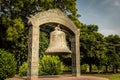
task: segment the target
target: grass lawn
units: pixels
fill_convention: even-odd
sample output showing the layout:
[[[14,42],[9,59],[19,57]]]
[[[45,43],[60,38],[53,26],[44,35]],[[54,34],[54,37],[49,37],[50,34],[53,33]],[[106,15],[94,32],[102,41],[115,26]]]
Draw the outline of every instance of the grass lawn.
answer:
[[[116,74],[109,73],[105,74],[84,74],[82,75],[91,76],[95,76],[108,78],[110,80],[120,80],[120,73]]]

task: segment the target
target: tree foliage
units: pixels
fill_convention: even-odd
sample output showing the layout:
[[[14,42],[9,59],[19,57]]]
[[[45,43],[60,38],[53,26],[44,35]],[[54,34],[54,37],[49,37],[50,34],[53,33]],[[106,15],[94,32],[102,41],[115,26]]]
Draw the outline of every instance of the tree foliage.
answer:
[[[1,7],[0,11],[1,15],[0,20],[1,18],[1,23],[0,23],[2,27],[5,27],[5,30],[4,30],[6,34],[6,39],[10,40],[14,40],[18,39],[19,35],[22,35],[20,34],[22,30],[23,32],[24,26],[27,26],[27,18],[25,18],[31,15],[31,14],[33,15],[38,12],[50,9],[57,8],[58,8],[64,12],[68,14],[72,15],[76,17],[77,13],[76,2],[76,0],[71,0],[73,1],[67,0],[20,0],[22,1],[16,0],[1,0],[0,3],[0,9]]]

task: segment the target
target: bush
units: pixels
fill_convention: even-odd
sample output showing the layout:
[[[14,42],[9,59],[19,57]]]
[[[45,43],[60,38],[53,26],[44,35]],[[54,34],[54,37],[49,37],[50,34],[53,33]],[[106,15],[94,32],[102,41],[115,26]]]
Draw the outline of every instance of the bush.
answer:
[[[56,75],[61,73],[62,71],[62,66],[63,66],[61,61],[60,61],[59,57],[55,56],[42,56],[44,57],[40,60],[39,65],[40,63],[39,68],[39,75]],[[26,76],[27,74],[27,65],[28,65],[25,61],[20,68],[19,71],[19,75],[22,76]]]
[[[61,61],[60,60],[58,56],[43,56],[42,60],[40,62],[39,70],[39,74],[44,75],[57,75],[61,73],[62,72],[62,68],[63,66]]]
[[[16,71],[16,62],[14,56],[10,53],[1,49],[0,50],[0,80],[4,80],[6,78],[13,77],[15,75]]]
[[[19,71],[19,75],[22,76],[26,76],[27,75],[27,71],[28,65],[25,61],[20,68]]]
[[[88,72],[89,65],[87,64],[82,64],[81,67],[81,72]]]

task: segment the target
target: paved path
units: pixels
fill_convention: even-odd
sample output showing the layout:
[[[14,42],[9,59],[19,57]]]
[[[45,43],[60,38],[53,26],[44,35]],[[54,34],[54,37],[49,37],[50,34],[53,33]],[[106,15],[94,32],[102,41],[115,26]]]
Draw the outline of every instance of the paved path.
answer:
[[[47,77],[42,76],[38,78],[40,79],[38,80],[109,80],[106,78],[99,77],[87,76],[82,76],[78,77],[68,76],[45,76]]]
[[[68,76],[41,76],[40,75],[39,80],[109,80],[106,78],[101,77],[89,76],[82,76],[78,77]],[[5,79],[8,80],[26,80],[26,78],[8,78],[10,79]]]

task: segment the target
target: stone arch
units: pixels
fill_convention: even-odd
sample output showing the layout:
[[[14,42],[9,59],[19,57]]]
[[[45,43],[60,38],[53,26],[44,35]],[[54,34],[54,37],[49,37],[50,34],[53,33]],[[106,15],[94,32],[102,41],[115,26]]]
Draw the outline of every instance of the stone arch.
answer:
[[[52,9],[50,10],[41,12],[33,16],[31,14],[31,17],[27,18],[30,20],[28,22],[32,24],[34,26],[38,27],[43,24],[47,23],[51,23],[52,22],[61,24],[65,26],[67,30],[68,28],[69,32],[73,32],[75,35],[78,30],[74,23],[72,23],[74,22],[70,20],[66,14],[62,12],[58,9]]]
[[[33,80],[38,80],[38,73],[39,57],[39,35],[40,29],[39,29],[40,27],[38,26],[48,23],[56,23],[64,25],[64,29],[68,30],[69,32],[73,34],[71,49],[72,47],[72,74],[78,76],[80,76],[80,57],[79,42],[79,35],[80,37],[79,29],[77,29],[77,28],[73,22],[69,19],[67,15],[58,9],[51,9],[51,10],[40,12],[33,16],[32,14],[29,18],[28,16],[28,23],[32,25],[32,26],[29,31],[29,36],[28,51],[28,79]]]

